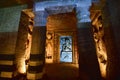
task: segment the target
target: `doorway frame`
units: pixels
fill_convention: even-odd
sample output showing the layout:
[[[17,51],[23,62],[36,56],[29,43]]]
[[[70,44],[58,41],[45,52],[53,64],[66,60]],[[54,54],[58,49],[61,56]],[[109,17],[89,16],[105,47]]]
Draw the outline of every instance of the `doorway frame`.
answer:
[[[55,36],[54,43],[55,41],[54,46],[58,46],[59,47],[54,47],[54,59],[53,59],[55,63],[76,63],[76,58],[74,57],[78,54],[75,53],[75,37],[76,39],[75,35],[75,31],[57,31],[56,33],[55,31]],[[71,36],[72,38],[72,62],[60,62],[60,36]]]

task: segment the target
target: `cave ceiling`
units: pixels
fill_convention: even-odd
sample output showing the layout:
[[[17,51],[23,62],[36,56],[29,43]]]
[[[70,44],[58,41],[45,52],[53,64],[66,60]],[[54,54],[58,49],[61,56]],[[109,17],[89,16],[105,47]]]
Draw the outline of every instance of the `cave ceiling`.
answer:
[[[19,5],[28,4],[34,2],[31,0],[0,0],[0,8],[2,8],[14,6]]]
[[[89,9],[92,4],[92,3],[96,3],[100,1],[98,0],[0,0],[0,8],[3,8],[13,6],[27,4],[32,5],[33,8],[35,12],[38,11],[42,13],[39,13],[40,14],[46,14],[44,13],[42,12],[46,11],[49,13],[47,14],[59,13],[63,13],[70,12],[76,7],[77,12],[76,10],[78,21],[81,22],[88,22],[90,21],[89,16],[90,16]],[[46,19],[46,15],[44,15],[41,17],[40,17],[41,15],[38,17],[43,19],[43,22],[45,22],[44,18],[45,19]],[[94,14],[93,10],[92,13]],[[44,24],[45,26],[45,23]]]
[[[88,3],[92,1],[93,2],[98,2],[100,0],[0,0],[0,8],[8,7],[13,6],[27,4],[31,4],[35,2],[49,1],[65,1],[63,2],[68,1],[68,2],[70,1],[77,2],[75,1],[80,2],[78,1],[83,2],[84,2],[88,4],[90,4]],[[66,4],[67,4],[67,3],[66,2]],[[81,5],[81,4],[80,3],[80,5]]]

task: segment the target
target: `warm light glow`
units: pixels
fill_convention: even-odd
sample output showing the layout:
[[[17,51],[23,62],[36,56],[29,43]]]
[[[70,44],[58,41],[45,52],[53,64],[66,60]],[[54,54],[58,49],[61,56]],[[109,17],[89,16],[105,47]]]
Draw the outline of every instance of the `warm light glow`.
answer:
[[[19,64],[17,65],[18,71],[18,72],[22,74],[26,73],[26,69],[25,60],[23,57],[21,60],[20,58],[18,62]]]
[[[52,37],[53,39],[52,33],[47,33],[46,38],[47,36],[46,43],[46,52],[45,57],[46,55],[46,61],[45,59],[46,63],[53,63],[53,46]]]
[[[99,64],[101,73],[101,76],[104,78],[106,78],[106,73],[107,61],[107,56],[105,51],[104,50],[100,50],[102,51],[99,51],[98,59]],[[102,55],[101,58],[99,55]]]
[[[53,63],[53,59],[46,59],[45,62],[48,63]]]
[[[101,73],[101,76],[104,78],[106,78],[106,64],[104,64],[100,63],[100,60],[98,59],[99,64]]]
[[[107,54],[106,49],[104,44],[101,39],[99,42],[99,44],[97,43],[96,47],[98,59],[99,64],[100,68],[101,76],[104,78],[106,78],[106,74],[107,60],[107,56],[106,52]]]
[[[101,14],[98,14],[98,16],[96,19],[95,18],[93,22],[92,20],[92,25],[94,25],[93,28],[94,35],[93,35],[96,46],[96,49],[98,61],[100,69],[101,75],[103,78],[106,78],[106,74],[107,60],[107,53],[105,44],[104,39],[105,35],[104,37],[104,29],[102,23],[102,18]]]

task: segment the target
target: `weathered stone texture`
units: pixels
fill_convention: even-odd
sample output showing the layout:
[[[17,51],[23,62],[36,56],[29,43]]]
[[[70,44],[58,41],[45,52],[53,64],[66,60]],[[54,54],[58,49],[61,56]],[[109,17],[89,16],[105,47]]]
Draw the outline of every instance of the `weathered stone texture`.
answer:
[[[32,37],[32,31],[34,23],[33,19],[34,17],[34,15],[32,11],[33,10],[28,9],[24,10],[21,12],[21,16],[19,25],[18,34],[16,45],[15,52],[15,59],[14,63],[15,67],[14,76],[12,76],[19,79],[18,76],[20,76],[22,74],[26,74],[27,70],[28,63],[30,56],[31,47]],[[23,77],[22,75],[21,78]]]
[[[105,26],[103,26],[103,15],[101,13],[101,9],[97,9],[97,10],[93,8],[93,10],[91,7],[91,13],[92,27],[93,31],[92,29],[93,33],[93,36],[96,49],[97,58],[99,63],[100,70],[102,78],[106,78],[106,74],[107,70],[106,72],[107,62],[107,52],[105,42],[105,37],[107,37],[103,34],[105,33],[104,30]],[[95,5],[91,6],[93,7],[94,6],[95,8]]]
[[[20,15],[22,9],[26,8],[26,6],[24,5],[20,6],[6,8],[1,8],[0,11],[0,53],[2,54],[6,53],[4,54],[14,54],[15,47],[16,43],[17,35],[18,28]]]
[[[120,32],[120,14],[119,16],[120,12],[120,5],[119,7],[120,2],[119,0],[113,1],[115,0],[106,0],[106,4],[103,9],[103,15],[104,21],[103,21],[105,28],[104,27],[105,33],[105,37],[106,35],[105,40],[106,47],[108,54],[107,52],[108,57],[108,61],[107,72],[107,79],[110,80],[120,80],[119,74],[120,72],[119,66],[120,68],[120,62],[119,64],[120,60],[120,52],[119,48],[120,50],[120,44],[119,46],[120,40],[120,34],[119,36]]]
[[[70,13],[67,13],[63,14],[65,13],[61,14],[57,14],[57,17],[56,15],[52,15],[48,17],[47,22],[47,29],[52,30],[76,30],[75,26],[77,25],[72,23],[76,23],[77,21],[76,17],[74,17],[75,15],[75,13],[73,12]],[[59,16],[59,17],[58,18],[58,16]]]
[[[23,6],[18,6],[6,8],[1,8],[0,11],[0,32],[14,32],[18,31],[19,22],[21,11],[21,10],[26,8],[28,6],[25,5],[21,5]]]
[[[1,80],[5,79],[9,79],[12,78],[12,73],[14,69],[13,64],[14,57],[16,44],[18,29],[19,21],[22,8],[23,9],[27,7],[26,5],[21,5],[19,6],[15,6],[7,8],[0,8],[0,71],[1,73],[0,78]],[[8,73],[8,77],[7,75]]]
[[[32,44],[31,53],[34,54],[44,54],[45,53],[44,49],[45,51],[45,47],[46,33],[46,27],[45,26],[43,27],[34,27],[33,30],[33,37]]]
[[[45,48],[46,34],[46,27],[45,26],[39,27],[41,26],[37,27],[39,26],[33,28],[33,37],[31,49],[30,59],[30,63],[29,64],[27,78],[30,79],[41,79],[43,77],[44,73],[44,67],[45,63],[44,65],[45,59]],[[36,63],[33,65],[31,65],[31,63]]]

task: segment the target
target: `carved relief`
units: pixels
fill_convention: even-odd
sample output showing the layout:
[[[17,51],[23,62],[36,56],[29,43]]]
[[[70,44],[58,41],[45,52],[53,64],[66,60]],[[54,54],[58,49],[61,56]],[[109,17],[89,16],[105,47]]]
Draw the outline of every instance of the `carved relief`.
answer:
[[[60,48],[61,46],[59,45],[63,45],[59,43],[61,43],[61,39],[62,37],[64,38],[68,37],[67,38],[69,37],[71,40],[70,39],[71,45],[69,45],[69,46],[71,50],[65,49],[64,48],[63,54],[64,52],[73,53],[69,55],[69,58],[73,58],[68,60],[70,61],[67,60],[69,59],[67,59],[64,61],[62,60],[62,62],[66,62],[76,63],[77,60],[76,59],[77,53],[75,53],[75,46],[74,48],[75,44],[74,41],[75,43],[75,32],[68,32],[70,31],[64,32],[65,31],[61,32],[56,32],[55,35],[55,44],[54,45],[59,47],[54,47],[54,53],[55,57],[54,55],[54,61],[58,63],[60,63],[61,61],[61,59],[63,59],[62,56],[61,51],[63,50],[60,50],[64,47]],[[67,56],[66,55],[66,57],[67,57]]]
[[[54,37],[53,39],[53,33],[48,31],[47,30],[46,39],[46,53],[45,58],[46,56],[46,63],[52,63],[53,61],[53,48],[54,50],[53,45],[53,41]]]
[[[28,64],[30,56],[31,47],[32,37],[32,32],[34,21],[33,22],[34,15],[32,11],[33,10],[27,9],[25,11],[24,9],[21,13],[21,16],[19,25],[18,36],[16,44],[15,55],[15,59],[14,63],[15,67],[15,72],[14,70],[13,77],[17,80],[19,80],[24,79],[22,78],[26,75],[27,71]],[[20,75],[24,75],[20,77],[19,77]]]
[[[72,45],[72,36],[60,36],[59,40],[60,38],[60,62],[72,62],[73,58],[72,59],[73,54],[72,56],[73,52]]]
[[[107,53],[105,44],[104,39],[105,35],[104,37],[104,28],[102,24],[102,17],[103,16],[99,15],[96,21],[93,26],[93,32],[94,34],[93,35],[96,46],[96,50],[99,64],[102,77],[106,78],[104,77],[106,77],[106,73],[107,59]]]

